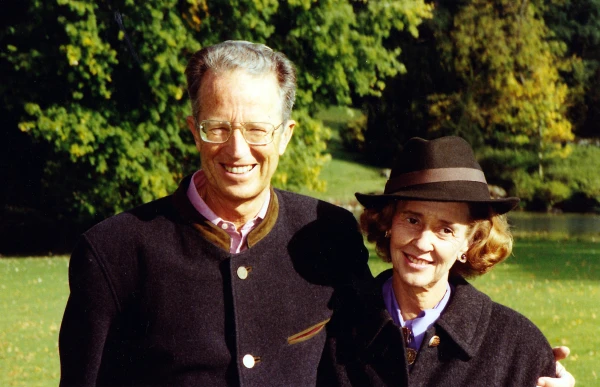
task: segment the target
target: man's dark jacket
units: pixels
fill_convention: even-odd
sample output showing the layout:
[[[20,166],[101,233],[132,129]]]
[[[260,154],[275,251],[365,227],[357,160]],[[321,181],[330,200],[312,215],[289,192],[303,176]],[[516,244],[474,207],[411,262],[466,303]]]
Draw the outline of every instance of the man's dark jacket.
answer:
[[[189,177],[184,180],[175,194],[107,219],[86,232],[77,244],[70,261],[69,278],[71,291],[60,332],[61,385],[162,385],[185,386],[244,385],[248,386],[287,385],[307,386],[316,384],[317,369],[325,341],[325,325],[331,317],[333,301],[354,278],[369,277],[366,252],[355,219],[348,211],[321,201],[283,191],[273,190],[267,216],[248,236],[248,249],[238,254],[229,254],[229,235],[199,215],[186,197]]]
[[[411,367],[407,364],[405,347],[401,330],[392,320],[384,305],[381,286],[393,274],[391,269],[380,274],[375,280],[355,286],[355,299],[349,304],[342,307],[343,313],[337,313],[327,328],[329,336],[319,378],[319,385],[390,386],[494,386],[534,387],[539,376],[555,376],[555,363],[551,347],[543,335],[533,323],[517,312],[492,301],[462,278],[450,279],[453,289],[450,301],[438,320],[427,330],[415,362]]]

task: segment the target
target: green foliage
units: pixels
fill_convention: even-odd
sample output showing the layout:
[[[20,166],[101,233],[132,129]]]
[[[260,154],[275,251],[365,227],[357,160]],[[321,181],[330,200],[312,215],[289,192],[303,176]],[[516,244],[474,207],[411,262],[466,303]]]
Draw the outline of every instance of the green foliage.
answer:
[[[16,127],[34,141],[29,147],[44,150],[38,154],[42,168],[19,182],[24,185],[39,178],[43,182],[36,196],[44,199],[24,205],[36,206],[62,217],[77,218],[103,217],[171,192],[183,175],[195,169],[198,159],[184,119],[190,109],[186,107],[184,69],[190,54],[200,48],[227,39],[242,39],[264,43],[285,53],[298,67],[298,94],[295,117],[299,125],[288,152],[283,158],[274,182],[278,187],[322,189],[323,183],[317,179],[321,168],[329,159],[325,145],[329,135],[328,129],[313,117],[319,107],[334,104],[350,105],[356,96],[378,96],[384,88],[386,79],[404,71],[397,45],[387,46],[392,31],[405,30],[415,35],[418,25],[431,14],[431,7],[422,0],[363,2],[350,1],[254,0],[190,0],[97,2],[57,0],[53,2],[22,2],[11,8],[13,14],[0,30],[2,69],[7,81],[0,85],[3,123],[10,129],[5,138],[12,141],[19,138]],[[119,9],[123,28],[116,21],[114,12]]]
[[[345,148],[351,151],[356,152],[360,152],[364,150],[365,146],[365,133],[367,129],[367,117],[365,114],[361,114],[361,115],[353,119],[348,122],[345,130],[341,134],[341,138]]]
[[[102,3],[60,1],[55,4],[31,3],[26,13],[41,25],[25,20],[22,25],[43,28],[53,34],[43,41],[23,33],[18,26],[8,26],[3,38],[15,41],[15,54],[4,57],[13,63],[12,74],[20,82],[53,73],[51,85],[40,85],[34,93],[29,93],[31,86],[10,93],[21,105],[8,112],[20,120],[18,127],[38,142],[49,144],[43,177],[46,194],[46,205],[61,216],[80,217],[104,216],[166,194],[174,188],[176,179],[182,175],[181,165],[192,153],[191,141],[186,138],[182,118],[184,114],[184,83],[182,54],[200,47],[185,26],[175,1],[135,6],[129,3],[122,6],[124,21],[142,60],[141,67],[134,61],[131,53],[118,53],[119,48],[123,49],[123,37]],[[48,13],[54,15],[54,20],[40,20]],[[135,15],[135,20],[129,19],[126,15]],[[15,86],[8,82],[7,89]]]
[[[330,160],[330,155],[325,153],[326,147],[326,142],[331,136],[330,130],[319,120],[311,118],[309,114],[303,109],[297,109],[294,114],[298,116],[298,124],[294,131],[291,142],[284,156],[280,159],[278,168],[272,182],[274,186],[282,188],[292,188],[297,190],[303,187],[313,190],[320,191],[324,189],[325,182],[318,178],[323,165]]]
[[[492,148],[488,147],[478,153],[480,163],[485,172],[488,183],[501,186],[508,190],[510,194],[520,197],[524,208],[548,210],[555,208],[563,208],[573,211],[590,211],[600,203],[600,181],[598,177],[598,167],[600,163],[600,147],[591,145],[573,145],[568,149],[572,150],[566,158],[560,158],[548,159],[543,161],[544,176],[543,180],[538,174],[539,162],[536,155],[521,148],[505,149]],[[566,203],[569,201],[576,201],[579,203]]]
[[[567,43],[568,53],[581,59],[570,74],[564,74],[566,81],[570,86],[571,90],[569,105],[569,117],[574,126],[574,131],[578,136],[587,137],[600,137],[600,129],[597,124],[600,114],[600,78],[596,75],[600,69],[600,0],[554,0],[546,3],[543,7],[546,23],[558,39]]]
[[[573,152],[565,159],[559,162],[553,163],[547,167],[547,175],[564,183],[575,193],[581,194],[586,198],[594,200],[600,204],[600,182],[598,168],[600,165],[600,147],[591,145],[580,145],[573,148]]]
[[[453,71],[462,86],[452,93],[438,93],[430,96],[431,104],[430,113],[434,118],[433,130],[460,128],[472,137],[482,136],[485,142],[513,146],[525,146],[546,158],[552,156],[560,147],[561,142],[573,139],[571,124],[566,117],[566,102],[569,88],[561,79],[559,71],[570,71],[570,63],[564,56],[566,46],[558,41],[550,40],[551,34],[534,4],[526,1],[517,2],[504,0],[493,1],[473,0],[466,3],[454,17],[454,27],[448,35],[438,35],[438,46],[445,61],[445,66]]]
[[[389,167],[397,149],[413,136],[433,138],[445,135],[458,135],[464,137],[485,157],[480,158],[489,181],[523,197],[528,204],[541,209],[557,206],[568,196],[568,202],[584,196],[589,202],[577,210],[594,208],[597,197],[592,187],[598,179],[591,176],[585,181],[595,182],[584,184],[576,172],[560,174],[557,168],[569,164],[573,171],[578,169],[568,156],[577,147],[573,144],[575,132],[597,135],[599,112],[597,76],[600,60],[599,50],[600,0],[542,0],[528,1],[488,0],[446,1],[437,1],[433,19],[422,24],[418,41],[403,39],[401,34],[394,37],[400,41],[408,74],[393,77],[380,100],[365,98],[368,121],[364,136],[364,147],[372,162]],[[586,165],[597,170],[600,165],[594,157]],[[357,137],[350,130],[348,137]]]

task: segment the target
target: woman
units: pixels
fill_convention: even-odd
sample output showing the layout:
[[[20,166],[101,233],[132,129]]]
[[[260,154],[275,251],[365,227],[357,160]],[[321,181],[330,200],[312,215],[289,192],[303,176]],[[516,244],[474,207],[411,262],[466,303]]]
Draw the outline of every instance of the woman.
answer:
[[[467,386],[535,386],[538,377],[555,375],[555,365],[552,349],[540,331],[524,316],[491,300],[468,283],[463,278],[482,275],[511,254],[512,238],[504,215],[518,204],[519,198],[491,199],[484,175],[468,143],[459,137],[444,137],[435,140],[411,139],[404,148],[381,195],[356,194],[357,199],[366,208],[361,217],[361,227],[384,260],[392,263],[393,268],[379,275],[373,284],[357,285],[357,299],[345,305],[348,313],[332,323],[329,332],[337,347],[338,376],[343,373],[346,382],[354,385]]]

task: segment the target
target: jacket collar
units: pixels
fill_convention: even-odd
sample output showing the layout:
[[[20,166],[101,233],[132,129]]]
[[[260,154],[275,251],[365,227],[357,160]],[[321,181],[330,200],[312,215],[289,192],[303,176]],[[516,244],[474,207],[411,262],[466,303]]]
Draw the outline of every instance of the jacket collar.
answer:
[[[174,206],[182,219],[192,225],[201,235],[205,239],[224,250],[230,251],[230,238],[229,234],[209,221],[194,208],[187,196],[187,190],[193,175],[188,175],[182,181],[172,197]],[[266,237],[273,228],[278,218],[279,207],[278,198],[273,188],[270,188],[271,192],[271,197],[265,218],[260,222],[258,226],[249,233],[247,239],[249,249],[265,237]]]
[[[445,332],[451,341],[463,352],[469,357],[474,356],[482,344],[492,311],[492,304],[488,296],[478,291],[461,276],[449,279],[454,288],[450,301],[434,325]],[[368,331],[364,331],[368,338],[362,340],[373,343],[375,337],[391,320],[383,302],[382,287],[386,280],[392,276],[393,270],[389,269],[381,273],[373,282],[374,286],[362,287],[362,294],[361,301],[368,302],[385,311],[386,317],[377,319],[377,324],[367,325]]]
[[[454,287],[454,291],[451,299],[445,310],[436,323],[443,330],[444,330],[453,341],[468,357],[473,357],[478,351],[483,342],[488,325],[490,321],[492,310],[492,302],[488,296],[478,291],[462,277],[450,278],[450,282]]]

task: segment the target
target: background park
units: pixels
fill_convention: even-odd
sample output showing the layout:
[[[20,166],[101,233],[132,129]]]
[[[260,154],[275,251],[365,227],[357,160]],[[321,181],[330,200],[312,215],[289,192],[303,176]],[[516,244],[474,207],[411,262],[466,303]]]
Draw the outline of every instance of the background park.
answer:
[[[343,0],[168,0],[30,1],[4,0],[0,26],[0,226],[0,386],[56,386],[60,375],[56,340],[68,292],[68,254],[76,235],[101,219],[172,192],[181,178],[198,167],[198,156],[184,121],[189,109],[183,72],[189,56],[201,47],[227,39],[241,39],[264,43],[288,56],[298,67],[298,94],[294,118],[300,124],[273,180],[277,187],[305,193],[346,207],[359,214],[353,193],[382,190],[395,151],[411,136],[431,138],[455,133],[471,141],[495,193],[522,197],[521,208],[511,218],[517,239],[513,257],[473,283],[494,299],[530,317],[553,345],[569,345],[573,354],[564,362],[581,387],[599,385],[600,305],[600,0],[399,0],[395,1]],[[374,275],[387,267],[371,251],[370,265]]]

